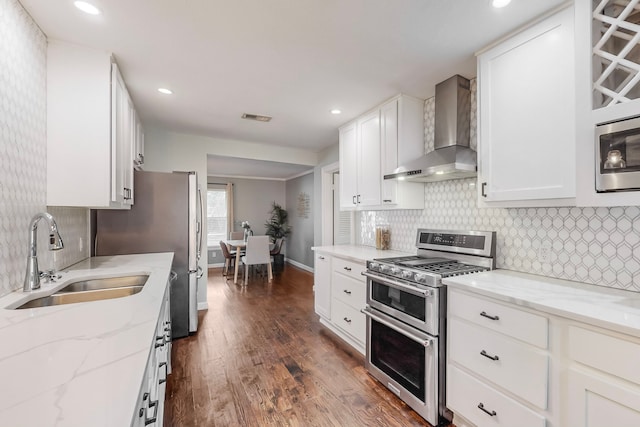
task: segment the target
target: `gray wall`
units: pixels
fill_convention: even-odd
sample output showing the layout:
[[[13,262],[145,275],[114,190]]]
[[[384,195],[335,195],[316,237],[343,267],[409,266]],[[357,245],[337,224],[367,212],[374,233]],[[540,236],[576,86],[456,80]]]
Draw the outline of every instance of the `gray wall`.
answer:
[[[288,213],[289,224],[292,228],[292,232],[287,239],[285,248],[288,259],[292,260],[309,267],[313,269],[314,261],[313,253],[311,249],[314,243],[314,174],[311,173],[286,181],[286,209]],[[300,196],[303,194],[308,197],[309,209],[303,212],[299,209]]]
[[[232,231],[242,231],[241,225],[242,221],[249,221],[252,229],[255,235],[264,235],[266,230],[264,225],[270,215],[271,206],[274,201],[285,207],[285,182],[283,181],[233,178],[209,176],[208,183],[225,183],[230,182],[234,184],[234,215],[235,223]]]

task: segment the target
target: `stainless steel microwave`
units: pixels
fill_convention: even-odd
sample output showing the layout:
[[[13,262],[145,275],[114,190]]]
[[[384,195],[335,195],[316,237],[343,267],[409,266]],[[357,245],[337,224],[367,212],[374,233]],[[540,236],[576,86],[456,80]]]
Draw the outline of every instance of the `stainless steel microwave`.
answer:
[[[595,155],[596,165],[596,191],[599,192],[640,190],[640,116],[612,123],[603,124],[596,127],[596,151]]]

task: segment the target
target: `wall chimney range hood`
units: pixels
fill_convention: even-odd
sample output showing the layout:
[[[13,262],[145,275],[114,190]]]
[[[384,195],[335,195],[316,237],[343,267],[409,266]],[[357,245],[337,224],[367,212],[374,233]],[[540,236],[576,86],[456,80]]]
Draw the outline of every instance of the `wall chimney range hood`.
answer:
[[[456,75],[436,85],[435,106],[435,150],[396,169],[393,174],[385,175],[384,179],[394,179],[411,181],[430,182],[475,177],[477,173],[477,153],[469,147],[470,133],[470,81],[460,75]]]

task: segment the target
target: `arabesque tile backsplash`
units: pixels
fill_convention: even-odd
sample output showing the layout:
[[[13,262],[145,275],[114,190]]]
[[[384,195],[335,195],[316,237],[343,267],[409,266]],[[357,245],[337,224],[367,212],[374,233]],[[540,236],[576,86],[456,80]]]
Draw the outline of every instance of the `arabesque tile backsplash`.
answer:
[[[28,225],[33,215],[46,210],[46,37],[17,0],[0,0],[0,296],[20,288],[24,278],[28,248]],[[61,251],[52,254],[46,248],[46,233],[41,229],[38,240],[40,269],[56,268],[60,269],[89,256],[86,240],[88,233],[87,209],[59,208],[50,208],[57,221],[66,247]]]
[[[392,249],[415,253],[416,229],[429,228],[452,230],[488,230],[497,232],[497,268],[508,269],[640,292],[640,207],[586,208],[479,208],[477,202],[476,178],[425,184],[425,210],[375,211],[358,212],[356,216],[356,243],[371,246],[375,245],[374,229],[377,222],[390,224]],[[425,101],[425,149],[430,152],[433,148],[434,110],[434,98]],[[471,145],[475,150],[476,142],[475,80],[472,80],[472,106]],[[549,252],[548,262],[540,262],[540,247]]]

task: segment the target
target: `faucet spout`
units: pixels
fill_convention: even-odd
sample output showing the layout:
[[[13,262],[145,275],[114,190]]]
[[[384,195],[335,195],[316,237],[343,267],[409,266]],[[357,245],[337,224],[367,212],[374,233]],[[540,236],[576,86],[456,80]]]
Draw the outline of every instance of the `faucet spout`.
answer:
[[[37,230],[39,221],[42,219],[46,220],[49,230],[49,250],[59,250],[65,247],[58,230],[56,222],[52,215],[45,212],[36,214],[31,220],[29,227],[29,253],[27,261],[27,268],[23,288],[26,292],[38,289],[40,288],[40,273],[38,268],[37,253]]]

